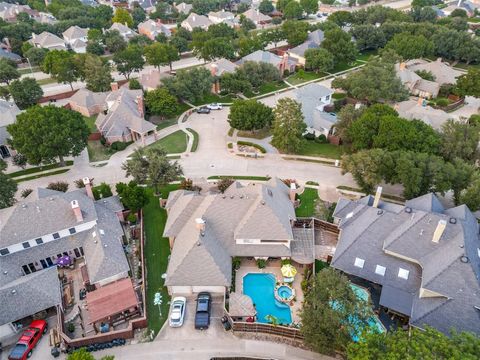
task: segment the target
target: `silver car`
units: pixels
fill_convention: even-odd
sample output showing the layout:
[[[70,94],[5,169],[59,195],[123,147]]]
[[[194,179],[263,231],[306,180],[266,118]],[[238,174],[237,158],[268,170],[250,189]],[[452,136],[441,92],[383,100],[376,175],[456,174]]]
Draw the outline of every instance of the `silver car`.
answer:
[[[184,297],[176,297],[172,299],[170,313],[169,319],[169,323],[170,327],[180,327],[183,325],[185,313],[186,305],[186,298]]]

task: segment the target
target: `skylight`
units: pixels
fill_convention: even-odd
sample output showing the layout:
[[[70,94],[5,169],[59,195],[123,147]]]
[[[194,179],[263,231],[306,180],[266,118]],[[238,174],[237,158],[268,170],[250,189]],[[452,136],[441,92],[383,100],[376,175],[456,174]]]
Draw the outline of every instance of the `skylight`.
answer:
[[[386,267],[380,265],[376,265],[375,273],[379,275],[384,276],[386,271]]]
[[[352,217],[353,216],[353,212],[351,212],[346,215],[346,219],[348,219]]]
[[[399,268],[398,274],[398,278],[399,277],[403,279],[407,280],[409,276],[409,271],[405,269],[401,268]]]
[[[361,268],[365,267],[364,266],[365,260],[357,257],[358,258],[355,258],[354,266]]]

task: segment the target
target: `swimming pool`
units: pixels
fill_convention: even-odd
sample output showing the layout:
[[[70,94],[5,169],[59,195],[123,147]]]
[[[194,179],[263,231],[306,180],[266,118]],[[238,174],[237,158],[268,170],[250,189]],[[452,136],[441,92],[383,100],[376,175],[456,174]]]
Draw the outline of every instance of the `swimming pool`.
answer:
[[[373,314],[369,319],[368,322],[369,328],[376,332],[383,333],[386,331],[383,325],[377,316]],[[370,296],[367,290],[364,288],[354,284],[350,284],[350,286],[354,292],[357,297],[358,298],[367,302],[368,301]],[[352,334],[352,340],[356,342],[358,342],[359,338],[356,334]]]
[[[266,316],[269,315],[273,316],[277,319],[279,324],[288,324],[292,323],[291,311],[289,306],[276,300],[274,296],[274,292],[276,281],[275,276],[271,274],[257,273],[249,273],[243,277],[243,293],[251,298],[256,307],[257,315],[257,322],[268,323],[271,321],[266,320]]]

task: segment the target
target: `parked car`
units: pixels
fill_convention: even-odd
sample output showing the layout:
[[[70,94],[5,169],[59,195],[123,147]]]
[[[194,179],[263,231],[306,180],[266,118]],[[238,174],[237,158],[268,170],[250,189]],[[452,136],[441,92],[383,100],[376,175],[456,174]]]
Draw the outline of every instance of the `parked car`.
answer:
[[[195,329],[203,330],[208,329],[210,324],[211,302],[212,301],[210,293],[206,292],[200,292],[197,297],[197,301],[195,318]]]
[[[199,108],[195,111],[198,113],[201,114],[208,114],[210,113],[210,109],[208,107],[204,106]]]
[[[213,110],[220,110],[224,107],[221,104],[217,103],[212,103],[208,105],[207,104],[208,109]]]
[[[172,300],[169,321],[170,328],[171,327],[181,327],[183,324],[185,314],[186,304],[186,298],[184,297],[176,297]]]
[[[15,346],[10,353],[8,357],[9,360],[24,360],[28,358],[32,355],[33,350],[42,336],[42,335],[46,333],[48,328],[46,320],[34,320],[26,330],[24,330],[20,338],[17,342]]]

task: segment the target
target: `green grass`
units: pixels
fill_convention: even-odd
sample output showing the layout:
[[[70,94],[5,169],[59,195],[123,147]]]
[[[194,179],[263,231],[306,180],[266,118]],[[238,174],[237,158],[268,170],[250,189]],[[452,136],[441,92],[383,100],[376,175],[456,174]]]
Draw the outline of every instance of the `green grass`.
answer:
[[[249,98],[256,97],[254,96],[259,96],[272,92],[287,88],[288,86],[285,82],[281,81],[282,82],[271,82],[263,84],[254,92],[252,91],[245,92],[244,95]]]
[[[7,174],[11,177],[17,177],[26,175],[36,173],[53,169],[61,167],[59,163],[53,163],[55,164],[50,164],[48,165],[30,168],[14,172]],[[69,160],[70,161],[66,161],[66,166],[71,166],[73,165],[73,161]]]
[[[117,152],[109,147],[105,146],[101,144],[100,140],[90,140],[92,141],[88,141],[87,149],[89,157],[89,161],[94,162],[108,160],[113,154]]]
[[[318,182],[314,181],[308,181],[307,180],[306,185],[311,185],[318,186],[319,184]]]
[[[187,134],[180,130],[179,130],[157,141],[152,144],[147,146],[146,148],[163,148],[168,154],[172,154],[181,153],[185,152],[187,148]]]
[[[199,142],[199,134],[194,130],[190,128],[188,128],[186,129],[192,133],[194,137],[192,146],[191,151],[191,152],[195,152],[197,150]]]
[[[480,69],[480,64],[475,64],[477,63],[472,64],[468,64],[460,62],[455,65],[455,68],[459,68],[462,69],[467,70],[471,68],[476,69]]]
[[[216,95],[218,94],[209,93],[202,98],[194,102],[191,103],[196,106],[204,105],[212,103],[231,103],[233,102],[235,98],[230,95],[222,96]]]
[[[480,18],[476,17],[471,17],[473,18],[468,18],[467,21],[471,23],[478,23],[480,22]]]
[[[149,188],[147,192],[149,197],[149,202],[144,208],[144,221],[145,243],[144,251],[146,271],[146,297],[148,320],[148,327],[156,335],[168,317],[169,306],[168,303],[170,298],[167,289],[164,285],[164,280],[161,276],[166,273],[170,251],[168,238],[162,237],[167,217],[166,210],[160,207],[158,197],[155,196],[153,190]],[[153,304],[154,295],[159,289],[162,295],[163,301],[161,307],[162,315],[160,318],[158,306]],[[177,189],[179,185],[169,185],[161,190],[162,198],[167,198],[169,192]]]
[[[319,198],[317,189],[309,188],[306,187],[303,193],[298,196],[298,198],[300,201],[300,206],[295,209],[296,215],[298,217],[311,217],[314,215],[316,202]]]
[[[255,148],[261,152],[262,154],[266,153],[266,149],[259,145],[251,142],[241,141],[237,141],[237,145],[250,146]]]
[[[353,63],[351,63],[341,62],[335,65],[334,69],[331,70],[330,73],[333,74],[347,70],[359,65],[363,64],[363,63],[356,61]]]
[[[340,159],[343,153],[343,147],[327,143],[326,144],[318,143],[312,140],[304,140],[301,149],[295,155],[312,156],[317,156],[334,159]]]
[[[90,131],[90,133],[94,133],[98,132],[98,130],[95,124],[95,123],[97,116],[98,115],[93,115],[95,116],[88,117],[84,116],[84,120],[88,127]]]
[[[294,74],[290,76],[286,79],[290,84],[295,85],[301,84],[310,81],[315,80],[328,75],[328,74],[322,72],[318,73],[309,71],[304,71],[303,73],[299,71]]]
[[[334,100],[343,99],[347,97],[347,94],[345,93],[335,93],[331,95]]]
[[[40,86],[50,84],[57,83],[57,80],[56,80],[52,78],[47,78],[43,79],[37,80],[37,82]]]
[[[20,74],[23,75],[28,74],[32,74],[32,70],[34,72],[42,71],[41,70],[39,66],[32,66],[32,69],[30,69],[30,67],[19,69],[17,69]]]
[[[266,181],[270,180],[270,177],[256,176],[233,176],[225,175],[222,175],[218,176],[210,176],[206,179],[211,180],[217,180],[223,178],[231,178],[237,180],[245,180],[262,181]]]
[[[160,130],[176,124],[177,124],[178,119],[176,118],[173,118],[169,119],[161,120],[161,121],[157,126],[157,130]]]
[[[53,171],[48,173],[35,175],[23,178],[17,180],[13,179],[18,183],[23,182],[40,178],[49,176],[61,174],[66,172],[70,170],[71,169],[59,169],[61,170]]]
[[[366,61],[368,61],[373,57],[377,55],[378,55],[378,50],[365,50],[367,51],[363,51],[357,58],[357,60]]]
[[[231,137],[233,136],[235,129],[234,128],[230,128],[228,132],[228,136]]]
[[[255,132],[249,131],[238,131],[237,136],[240,137],[250,138],[259,139],[263,139],[269,137],[271,134],[271,129],[268,127],[262,129],[254,131]]]

